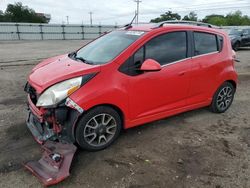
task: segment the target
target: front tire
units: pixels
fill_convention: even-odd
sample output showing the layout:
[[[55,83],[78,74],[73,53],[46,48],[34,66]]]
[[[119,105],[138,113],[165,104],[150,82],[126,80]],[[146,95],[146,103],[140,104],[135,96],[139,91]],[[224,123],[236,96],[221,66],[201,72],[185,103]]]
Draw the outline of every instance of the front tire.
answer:
[[[215,113],[224,113],[231,105],[233,101],[235,92],[235,87],[229,82],[224,82],[219,88],[214,95],[213,98],[212,102],[210,106],[211,111]]]
[[[85,113],[81,118],[77,124],[76,131],[76,140],[79,146],[83,149],[91,151],[96,151],[101,150],[109,146],[116,140],[120,133],[122,125],[122,121],[120,116],[118,112],[112,108],[111,107],[103,106],[98,106]]]

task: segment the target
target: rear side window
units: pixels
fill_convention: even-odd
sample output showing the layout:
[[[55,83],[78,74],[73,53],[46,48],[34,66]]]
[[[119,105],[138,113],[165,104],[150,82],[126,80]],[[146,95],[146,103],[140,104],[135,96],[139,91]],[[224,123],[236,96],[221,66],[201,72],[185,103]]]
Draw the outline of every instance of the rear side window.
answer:
[[[157,61],[162,65],[163,65],[183,59],[187,58],[187,39],[186,32],[174,32],[165,34],[154,38],[147,43],[146,42],[145,49],[145,59],[149,59],[149,58],[153,59]]]
[[[209,53],[218,51],[217,48],[217,42],[216,35],[207,33],[198,32],[194,32],[194,36],[195,50],[195,55],[200,55]]]

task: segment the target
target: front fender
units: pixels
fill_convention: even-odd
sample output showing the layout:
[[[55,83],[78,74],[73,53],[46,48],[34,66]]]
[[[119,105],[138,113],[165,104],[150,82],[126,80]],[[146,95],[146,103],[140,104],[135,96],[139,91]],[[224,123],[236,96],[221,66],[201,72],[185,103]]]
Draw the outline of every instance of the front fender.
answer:
[[[114,71],[110,70],[111,71],[102,71],[99,73],[92,79],[81,88],[71,95],[70,98],[76,103],[85,111],[86,111],[96,106],[103,105],[111,105],[116,107],[120,109],[123,114],[125,120],[128,116],[128,89],[127,76],[123,74],[118,71]]]

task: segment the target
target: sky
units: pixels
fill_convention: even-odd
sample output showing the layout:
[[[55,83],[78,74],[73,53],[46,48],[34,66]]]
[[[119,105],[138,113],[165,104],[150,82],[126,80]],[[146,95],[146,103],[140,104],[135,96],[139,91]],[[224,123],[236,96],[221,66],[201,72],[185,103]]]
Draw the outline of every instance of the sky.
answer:
[[[70,24],[90,24],[90,16],[89,12],[93,12],[93,24],[110,25],[116,24],[120,25],[128,23],[132,20],[136,9],[136,3],[132,0],[70,0],[72,1],[60,0],[56,1],[50,0],[0,0],[0,10],[5,11],[7,4],[19,1],[31,8],[38,12],[50,14],[52,18],[50,23],[57,23],[59,24],[68,22],[66,16],[68,16]],[[233,11],[240,10],[246,15],[250,16],[250,0],[209,0],[211,1],[203,0],[158,0],[141,0],[139,11],[139,22],[149,22],[153,18],[155,18],[167,11],[177,12],[182,16],[187,15],[191,11],[195,11],[198,15],[199,18],[203,18],[209,14],[226,14]]]

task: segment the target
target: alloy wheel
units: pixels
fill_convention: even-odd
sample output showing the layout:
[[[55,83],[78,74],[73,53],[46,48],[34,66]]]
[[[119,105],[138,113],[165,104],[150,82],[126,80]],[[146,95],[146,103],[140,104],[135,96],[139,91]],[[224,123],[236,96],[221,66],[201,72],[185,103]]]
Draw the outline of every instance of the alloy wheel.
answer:
[[[231,88],[227,86],[225,87],[223,87],[219,93],[217,97],[217,101],[216,102],[218,109],[222,111],[228,108],[230,105],[233,98],[233,92],[232,88]]]
[[[84,129],[83,135],[84,137],[84,139],[89,145],[94,146],[102,146],[110,142],[115,135],[117,127],[117,123],[114,117],[109,114],[105,113],[101,113],[103,114],[99,114],[91,118],[87,123]]]

